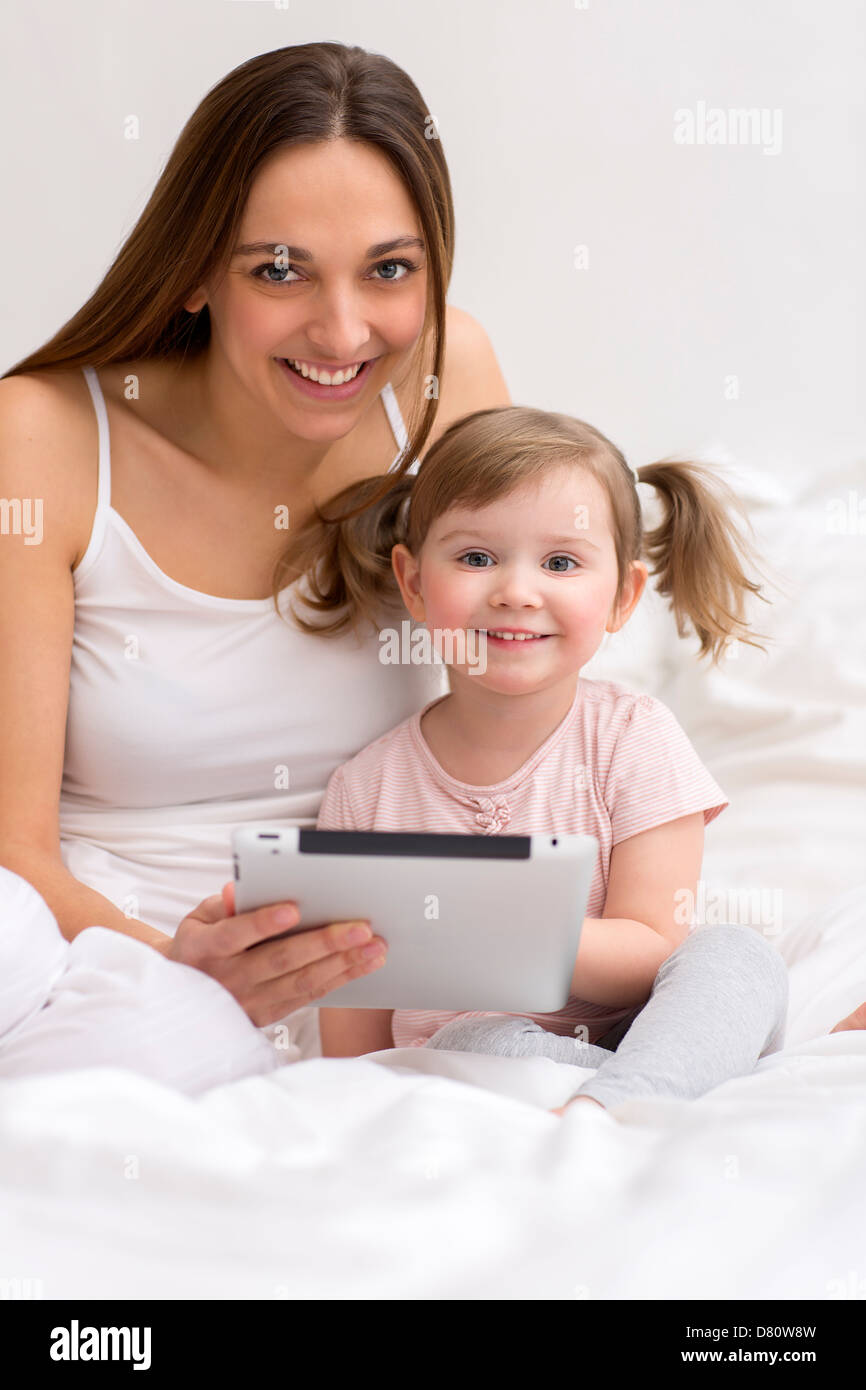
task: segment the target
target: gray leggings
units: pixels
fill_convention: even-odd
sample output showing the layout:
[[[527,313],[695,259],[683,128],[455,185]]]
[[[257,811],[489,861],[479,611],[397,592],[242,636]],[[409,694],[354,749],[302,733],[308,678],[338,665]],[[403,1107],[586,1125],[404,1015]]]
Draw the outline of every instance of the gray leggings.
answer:
[[[440,1028],[425,1044],[428,1048],[519,1057],[541,1056],[583,1067],[599,1068],[574,1094],[590,1096],[609,1108],[631,1098],[654,1094],[694,1099],[729,1079],[751,1072],[759,1058],[783,1047],[788,1002],[788,970],[778,951],[753,928],[728,924],[697,927],[660,966],[648,1001],[619,1022],[595,1044],[549,1032],[530,1019],[508,1016],[453,1021]]]

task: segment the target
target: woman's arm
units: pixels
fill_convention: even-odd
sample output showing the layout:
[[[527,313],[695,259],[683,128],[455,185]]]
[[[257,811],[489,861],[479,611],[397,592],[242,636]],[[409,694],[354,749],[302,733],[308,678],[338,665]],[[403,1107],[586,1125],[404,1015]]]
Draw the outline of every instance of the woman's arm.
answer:
[[[322,1007],[319,1014],[322,1053],[323,1057],[350,1057],[393,1048],[392,1021],[393,1010],[353,1009],[342,1009]]]
[[[41,895],[56,918],[63,936],[70,941],[86,928],[97,925],[119,931],[167,954],[172,937],[136,918],[128,917],[103,895],[78,881],[63,865],[58,849],[56,853],[4,836],[0,849],[0,861],[2,865],[31,883]]]
[[[9,519],[0,539],[0,863],[32,883],[47,902],[68,940],[89,925],[101,924],[155,945],[168,943],[165,934],[125,915],[102,895],[78,882],[65,868],[60,851],[58,810],[64,755],[74,612],[73,566],[86,548],[96,500],[95,470],[82,467],[85,448],[96,444],[79,424],[61,385],[41,378],[23,376],[0,380],[0,494],[8,508]]]
[[[700,811],[620,841],[612,850],[607,894],[602,919],[585,919],[571,989],[573,995],[586,1001],[625,1007],[643,1003],[649,996],[659,967],[688,935],[689,921],[681,921],[684,890],[694,899],[703,856],[704,816]]]
[[[222,984],[260,1027],[378,967],[365,955],[363,942],[351,939],[352,923],[332,924],[290,940],[268,940],[286,930],[276,917],[279,906],[234,916],[233,885],[205,900],[184,919],[174,938],[125,914],[101,894],[76,880],[63,863],[60,847],[59,802],[63,768],[74,617],[73,568],[87,547],[96,501],[95,470],[84,467],[88,449],[96,456],[96,439],[82,429],[61,384],[23,376],[0,380],[0,493],[11,517],[0,538],[0,864],[29,881],[44,898],[68,941],[89,926],[101,925],[146,942],[173,960],[198,968]],[[31,527],[33,544],[17,519],[41,517],[41,527]],[[367,925],[360,933],[369,945],[373,935]]]

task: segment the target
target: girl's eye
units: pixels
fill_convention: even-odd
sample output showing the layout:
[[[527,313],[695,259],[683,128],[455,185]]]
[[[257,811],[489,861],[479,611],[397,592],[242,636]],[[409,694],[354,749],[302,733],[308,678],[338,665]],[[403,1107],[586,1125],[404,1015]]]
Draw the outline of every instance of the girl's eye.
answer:
[[[295,283],[297,279],[288,279],[289,275],[296,277],[296,272],[292,266],[279,264],[271,261],[260,265],[251,272],[252,276],[269,284],[276,285]],[[402,275],[387,274],[382,279],[381,283],[393,283],[403,279],[420,267],[407,260],[389,260],[381,262],[375,267],[376,271],[402,268],[406,273]],[[273,277],[269,272],[274,272]]]
[[[468,551],[459,557],[460,560],[464,561],[474,567],[482,568],[487,567],[485,563],[477,564],[479,559],[483,562],[491,558],[485,552],[477,551]]]
[[[557,555],[550,558],[549,562],[552,572],[559,573],[565,573],[570,572],[565,565],[572,565],[579,567],[578,562],[569,556],[563,555]]]

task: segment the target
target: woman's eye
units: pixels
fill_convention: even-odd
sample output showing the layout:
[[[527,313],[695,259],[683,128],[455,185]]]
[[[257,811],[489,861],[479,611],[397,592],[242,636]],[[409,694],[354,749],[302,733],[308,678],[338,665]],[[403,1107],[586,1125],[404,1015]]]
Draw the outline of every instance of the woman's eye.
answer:
[[[570,571],[565,566],[572,565],[579,568],[578,563],[571,557],[564,555],[555,555],[547,562],[551,567],[552,572],[561,573],[566,573]]]
[[[252,273],[253,277],[271,285],[279,285],[297,282],[297,274],[293,267],[272,261],[258,266]],[[386,273],[380,280],[384,283],[395,283],[420,268],[407,260],[390,260],[381,262],[374,268],[378,271],[392,272],[396,270],[403,270],[405,274]]]
[[[417,266],[405,260],[391,260],[380,262],[376,267],[377,271],[390,268],[402,268],[407,274],[398,276],[389,274],[384,277],[386,282],[392,282],[403,279],[411,272],[417,269]]]
[[[487,567],[485,563],[490,558],[485,552],[475,551],[469,551],[460,556],[460,560],[464,561],[474,567],[482,568]],[[478,561],[482,561],[479,565]]]
[[[291,266],[279,264],[274,262],[268,262],[257,267],[252,273],[253,277],[270,284],[276,285],[295,282],[286,278],[290,274],[294,275],[295,273]],[[261,272],[275,272],[278,278],[272,278],[268,275]]]

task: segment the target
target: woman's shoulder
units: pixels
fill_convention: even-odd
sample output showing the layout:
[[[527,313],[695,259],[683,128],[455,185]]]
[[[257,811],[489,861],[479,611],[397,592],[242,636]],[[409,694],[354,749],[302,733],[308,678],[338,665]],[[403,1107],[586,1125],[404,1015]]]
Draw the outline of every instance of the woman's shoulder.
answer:
[[[24,372],[0,378],[0,413],[42,420],[46,428],[79,428],[92,424],[95,432],[95,416],[92,399],[81,365],[65,365]],[[146,376],[150,395],[154,394],[172,365],[169,361],[149,360],[114,362],[98,367],[98,380],[101,393],[107,403],[122,406],[129,401],[132,392],[137,400],[141,392],[141,380]]]
[[[28,428],[40,428],[45,431],[73,425],[82,417],[82,404],[88,393],[82,368],[42,368],[0,378],[0,418],[5,428],[17,425]]]
[[[52,530],[70,546],[73,566],[86,549],[96,504],[98,473],[98,425],[82,369],[58,368],[26,372],[0,379],[0,490],[5,495],[39,496],[47,513],[53,513]]]
[[[64,543],[72,547],[71,564],[74,569],[88,547],[97,501],[99,462],[98,421],[92,394],[81,365],[68,365],[25,372],[0,379],[0,466],[7,481],[12,467],[18,471],[21,484],[43,498],[45,507],[53,509],[57,530],[64,530]],[[150,413],[158,409],[175,364],[170,360],[149,359],[104,363],[97,371],[98,393],[106,404],[109,415],[131,411],[130,401],[136,402],[135,418],[138,422],[146,414],[137,407],[144,396]],[[115,444],[112,422],[112,456]],[[159,430],[158,418],[151,426]]]
[[[424,448],[425,453],[450,424],[472,411],[512,404],[510,394],[488,334],[482,324],[466,311],[450,304],[446,308],[444,359],[437,387],[439,404],[433,428]],[[392,382],[404,420],[408,419],[413,403],[424,384],[408,369]]]

